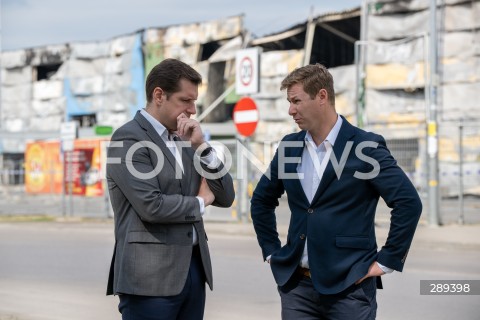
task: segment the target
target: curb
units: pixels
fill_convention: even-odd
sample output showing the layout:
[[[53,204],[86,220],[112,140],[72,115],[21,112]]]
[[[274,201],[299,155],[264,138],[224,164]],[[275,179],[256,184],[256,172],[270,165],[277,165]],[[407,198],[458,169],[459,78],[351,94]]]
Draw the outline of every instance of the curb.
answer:
[[[450,225],[434,228],[429,227],[425,224],[421,223],[417,229],[412,246],[419,246],[434,249],[456,248],[469,250],[480,249],[480,225]],[[256,237],[255,231],[251,223],[246,224],[231,222],[221,222],[205,221],[205,228],[207,233],[222,236],[249,236]],[[385,243],[388,231],[388,225],[384,224],[377,224],[376,229],[377,243],[380,247]],[[288,231],[288,226],[284,225],[278,225],[277,230],[281,239],[285,239]]]
[[[420,221],[413,242],[412,246],[419,246],[434,249],[438,249],[455,248],[469,250],[480,250],[480,224],[465,225],[451,224],[438,227],[429,227],[425,221]],[[53,223],[79,225],[83,224],[101,226],[102,224],[113,229],[113,218],[85,217],[76,216],[72,217],[59,217],[46,214],[44,215],[0,215],[0,224],[47,223]],[[206,233],[214,235],[225,236],[256,237],[255,231],[251,222],[222,221],[206,220],[205,225]],[[377,244],[381,247],[385,242],[388,231],[389,221],[376,221]],[[288,225],[282,224],[277,226],[277,230],[281,239],[285,239],[288,231]]]

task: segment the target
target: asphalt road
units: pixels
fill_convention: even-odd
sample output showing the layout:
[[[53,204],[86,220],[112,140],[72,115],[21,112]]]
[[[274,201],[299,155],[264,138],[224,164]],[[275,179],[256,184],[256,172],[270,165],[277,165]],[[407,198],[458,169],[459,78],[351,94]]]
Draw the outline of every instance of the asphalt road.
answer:
[[[117,309],[117,298],[105,295],[108,268],[113,247],[112,223],[0,223],[0,320],[75,320],[96,319],[102,320],[121,319]],[[419,291],[420,280],[435,279],[450,279],[455,280],[480,279],[480,251],[476,248],[450,246],[446,247],[418,244],[411,249],[404,272],[385,276],[383,280],[385,289],[378,292],[378,319],[397,320],[411,319],[434,320],[480,320],[479,296],[420,296]],[[263,263],[256,241],[253,237],[244,235],[229,235],[210,232],[209,237],[214,269],[214,292],[207,291],[207,301],[205,319],[219,320],[232,319],[280,319],[279,299],[273,279],[267,264]]]

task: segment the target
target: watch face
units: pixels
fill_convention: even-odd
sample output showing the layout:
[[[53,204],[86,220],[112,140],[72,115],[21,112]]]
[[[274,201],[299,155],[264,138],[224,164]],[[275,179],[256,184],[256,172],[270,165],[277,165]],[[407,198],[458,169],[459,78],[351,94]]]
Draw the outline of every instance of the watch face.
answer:
[[[201,157],[203,157],[207,156],[211,152],[213,148],[210,146],[206,148],[201,152]]]

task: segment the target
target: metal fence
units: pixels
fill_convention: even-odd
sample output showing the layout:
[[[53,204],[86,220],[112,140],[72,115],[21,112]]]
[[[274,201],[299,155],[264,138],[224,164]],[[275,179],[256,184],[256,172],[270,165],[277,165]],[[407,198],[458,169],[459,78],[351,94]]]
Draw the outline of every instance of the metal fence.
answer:
[[[467,123],[445,122],[439,125],[440,182],[441,198],[440,214],[442,223],[462,222],[469,223],[480,223],[480,123],[472,122]],[[61,216],[111,217],[112,213],[107,195],[94,197],[88,197],[65,194],[34,194],[25,192],[25,182],[24,161],[22,155],[3,155],[0,162],[0,214],[50,214]],[[237,199],[232,208],[226,210],[208,211],[207,216],[217,220],[241,220],[244,211],[248,212],[248,201],[257,182],[268,165],[276,147],[276,142],[251,142],[249,146],[251,157],[247,161],[249,167],[247,184],[242,187],[241,173],[239,159],[239,148],[246,148],[245,144],[235,139],[219,141],[224,149],[223,153],[228,152],[232,161],[230,165],[230,172],[234,178],[237,195]],[[424,200],[427,195],[427,168],[425,135],[412,138],[400,129],[376,127],[371,130],[383,135],[391,152],[418,190]],[[246,194],[245,202],[241,204],[240,192]],[[45,172],[53,178],[57,172]],[[418,128],[419,132],[425,132],[423,128]],[[424,201],[425,206],[429,203]],[[424,213],[429,209],[425,208]]]
[[[450,122],[444,121],[439,123],[439,165],[440,223],[480,223],[480,121],[460,122]],[[416,187],[424,201],[424,214],[428,213],[428,203],[427,199],[428,187],[428,169],[426,135],[426,127],[418,128],[419,133],[425,133],[412,138],[410,133],[405,133],[406,129],[376,126],[373,130],[386,138],[387,145],[400,167],[405,171]]]

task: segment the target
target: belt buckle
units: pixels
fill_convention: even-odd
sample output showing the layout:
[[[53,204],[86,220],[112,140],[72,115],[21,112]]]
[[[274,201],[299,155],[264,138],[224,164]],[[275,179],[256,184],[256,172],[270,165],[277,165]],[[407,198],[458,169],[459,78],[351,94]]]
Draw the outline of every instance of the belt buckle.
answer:
[[[311,278],[311,274],[310,269],[305,268],[301,267],[298,268],[300,274],[305,277]]]

